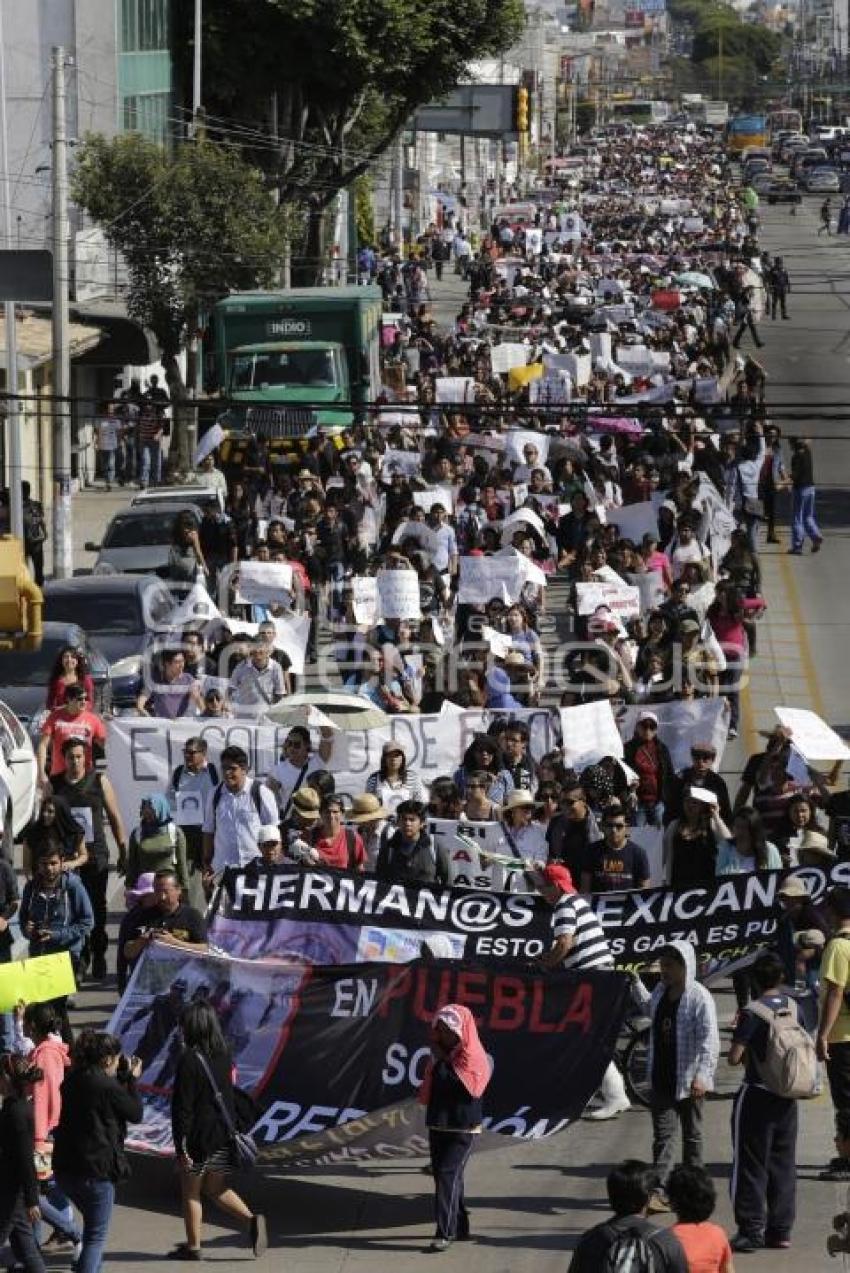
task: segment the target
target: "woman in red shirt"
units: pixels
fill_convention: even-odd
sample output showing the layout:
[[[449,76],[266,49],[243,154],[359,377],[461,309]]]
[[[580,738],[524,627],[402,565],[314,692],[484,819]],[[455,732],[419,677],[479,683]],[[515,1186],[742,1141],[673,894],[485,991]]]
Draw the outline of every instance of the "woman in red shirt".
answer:
[[[320,820],[313,837],[310,852],[307,857],[311,864],[336,869],[361,872],[365,869],[366,857],[365,849],[361,836],[351,827],[343,826],[343,805],[340,797],[330,794],[323,799],[320,806]]]
[[[86,707],[92,711],[94,707],[94,685],[84,654],[73,646],[65,646],[58,654],[51,672],[48,684],[47,709],[50,711],[65,704],[67,688],[71,685],[80,685],[84,688],[86,697]]]

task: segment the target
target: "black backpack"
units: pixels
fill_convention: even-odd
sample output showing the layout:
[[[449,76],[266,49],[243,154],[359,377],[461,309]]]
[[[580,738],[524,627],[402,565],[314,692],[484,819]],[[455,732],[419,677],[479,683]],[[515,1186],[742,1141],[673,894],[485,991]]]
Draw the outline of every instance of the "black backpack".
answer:
[[[602,1260],[601,1273],[664,1273],[665,1263],[663,1256],[653,1241],[654,1236],[662,1231],[657,1229],[647,1234],[633,1227],[620,1230]]]

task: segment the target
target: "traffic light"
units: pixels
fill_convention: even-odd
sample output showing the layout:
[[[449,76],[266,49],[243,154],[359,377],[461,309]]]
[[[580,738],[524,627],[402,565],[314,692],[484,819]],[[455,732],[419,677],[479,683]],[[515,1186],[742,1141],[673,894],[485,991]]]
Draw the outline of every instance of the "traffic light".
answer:
[[[34,650],[39,648],[42,637],[42,617],[43,599],[42,592],[32,580],[28,571],[21,541],[9,535],[1,535],[0,540],[0,650]]]
[[[527,88],[521,86],[516,89],[515,102],[515,124],[517,132],[522,133],[527,133],[529,129],[529,92]]]

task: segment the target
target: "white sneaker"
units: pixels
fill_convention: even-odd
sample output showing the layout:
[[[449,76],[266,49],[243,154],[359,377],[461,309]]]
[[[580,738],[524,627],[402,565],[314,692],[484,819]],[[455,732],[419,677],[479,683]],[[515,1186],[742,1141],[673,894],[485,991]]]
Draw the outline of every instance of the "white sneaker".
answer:
[[[582,1117],[589,1120],[598,1121],[606,1121],[615,1117],[631,1108],[631,1102],[626,1098],[600,1106],[583,1114]]]

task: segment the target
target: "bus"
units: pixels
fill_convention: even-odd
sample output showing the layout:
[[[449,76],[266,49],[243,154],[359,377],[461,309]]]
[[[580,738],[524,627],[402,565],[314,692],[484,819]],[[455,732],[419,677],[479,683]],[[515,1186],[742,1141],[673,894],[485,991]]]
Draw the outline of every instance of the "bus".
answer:
[[[611,122],[629,122],[637,126],[653,123],[663,123],[670,115],[670,105],[667,101],[637,99],[619,100],[615,99],[612,104]]]
[[[766,119],[764,115],[751,114],[734,116],[729,122],[727,130],[727,145],[732,152],[738,154],[750,147],[766,147],[768,139]]]
[[[801,112],[795,109],[781,108],[769,112],[766,119],[769,140],[772,142],[777,133],[781,131],[790,134],[803,134],[803,121]]]

